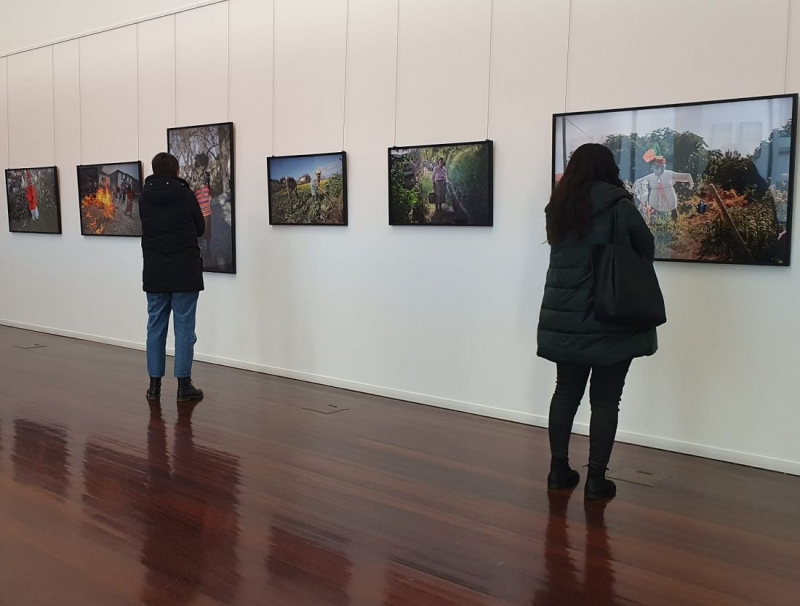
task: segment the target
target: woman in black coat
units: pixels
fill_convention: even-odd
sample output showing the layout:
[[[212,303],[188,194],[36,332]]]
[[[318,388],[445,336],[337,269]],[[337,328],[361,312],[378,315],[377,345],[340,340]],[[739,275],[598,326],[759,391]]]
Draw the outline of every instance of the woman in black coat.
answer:
[[[591,375],[590,399],[591,407],[589,471],[585,491],[586,498],[596,500],[616,496],[616,487],[605,475],[615,439],[620,401],[626,377],[633,358],[653,355],[657,349],[656,329],[643,330],[596,320],[594,315],[592,253],[595,246],[613,242],[615,218],[617,223],[617,243],[629,246],[652,263],[654,256],[654,239],[619,177],[619,169],[610,150],[599,144],[586,144],[575,151],[546,209],[547,231],[551,252],[538,330],[538,355],[557,363],[557,384],[550,408],[549,429],[551,452],[551,471],[547,479],[549,489],[573,488],[580,482],[579,473],[569,468],[568,449],[574,418]]]
[[[204,234],[205,224],[198,202],[188,183],[178,177],[179,163],[175,157],[166,153],[158,153],[152,161],[153,175],[147,178],[141,195],[140,210],[143,231],[142,242],[144,264],[143,273],[143,289],[147,293],[148,307],[147,364],[151,383],[146,398],[151,401],[160,401],[161,380],[165,373],[166,355],[166,343],[170,314],[174,317],[175,343],[175,358],[174,373],[178,381],[178,401],[202,400],[203,392],[192,385],[191,374],[194,353],[196,308],[200,290],[204,289],[202,259],[197,239]]]

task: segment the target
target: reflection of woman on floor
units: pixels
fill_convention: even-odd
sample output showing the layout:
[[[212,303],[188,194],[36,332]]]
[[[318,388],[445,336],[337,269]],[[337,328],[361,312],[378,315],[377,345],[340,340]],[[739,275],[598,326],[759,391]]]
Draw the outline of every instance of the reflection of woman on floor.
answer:
[[[211,243],[211,217],[212,213],[211,202],[212,199],[210,187],[210,176],[208,172],[204,172],[201,178],[201,183],[194,193],[197,198],[205,224],[205,233],[201,238],[201,242],[203,246],[204,252],[210,253]]]
[[[670,213],[672,221],[678,220],[677,204],[678,200],[674,185],[679,182],[688,183],[690,188],[694,187],[693,177],[688,173],[679,173],[666,169],[666,159],[662,156],[656,156],[652,163],[652,173],[635,181],[632,188],[640,200],[647,200],[648,205],[660,214]]]
[[[568,529],[576,520],[569,520],[568,509],[569,494],[551,492],[548,493],[549,509],[544,550],[544,575],[541,586],[534,595],[533,606],[574,606],[578,605],[613,606],[626,601],[618,595],[615,586],[615,572],[611,565],[613,561],[605,518],[606,503],[584,502],[585,522],[585,544],[582,549],[571,544]],[[581,582],[577,563],[572,556],[581,552],[584,556],[584,574]]]
[[[432,179],[435,196],[435,211],[439,212],[446,201],[446,195],[448,187],[448,176],[444,158],[440,157],[437,164],[433,170]]]
[[[34,186],[31,172],[28,170],[26,174],[27,187],[26,192],[26,198],[31,216],[32,220],[37,221],[39,218],[38,201],[38,195],[35,186]]]

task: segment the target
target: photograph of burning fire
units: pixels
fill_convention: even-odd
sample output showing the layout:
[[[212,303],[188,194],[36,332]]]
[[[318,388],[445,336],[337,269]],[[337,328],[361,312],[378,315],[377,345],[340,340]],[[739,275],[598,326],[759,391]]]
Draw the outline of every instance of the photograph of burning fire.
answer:
[[[7,169],[5,173],[9,223],[10,232],[53,234],[61,234],[60,201],[56,166],[39,168]]]
[[[188,183],[196,197],[205,221],[205,233],[199,240],[205,272],[236,273],[233,123],[225,123],[168,129],[168,151],[179,160],[180,177]]]
[[[129,162],[79,166],[77,170],[81,218],[81,235],[94,236],[115,236],[142,237],[142,228],[139,210],[139,199],[142,183],[142,172],[140,162]]]
[[[584,143],[598,143],[612,150],[620,170],[620,177],[654,236],[657,260],[757,265],[787,266],[790,262],[793,181],[797,103],[796,94],[770,97],[558,115],[554,117],[554,183],[558,181],[574,150]]]

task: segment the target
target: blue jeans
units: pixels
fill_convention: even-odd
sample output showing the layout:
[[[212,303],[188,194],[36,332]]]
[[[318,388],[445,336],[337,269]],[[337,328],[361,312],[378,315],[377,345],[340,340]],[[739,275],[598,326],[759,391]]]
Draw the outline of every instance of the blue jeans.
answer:
[[[174,376],[178,378],[191,377],[195,341],[197,340],[195,330],[196,308],[200,292],[188,292],[186,293],[147,293],[148,309],[147,350],[147,362],[149,377],[160,378],[165,375],[166,357],[166,344],[170,313],[174,315],[175,351]]]

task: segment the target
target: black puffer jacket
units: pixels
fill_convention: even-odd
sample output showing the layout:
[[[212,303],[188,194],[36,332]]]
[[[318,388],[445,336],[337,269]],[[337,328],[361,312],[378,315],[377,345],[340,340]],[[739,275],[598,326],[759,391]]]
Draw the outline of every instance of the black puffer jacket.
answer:
[[[552,246],[538,330],[538,355],[554,362],[609,366],[626,359],[652,355],[657,351],[656,329],[641,331],[621,325],[598,321],[594,318],[592,252],[595,245],[612,243],[613,239],[614,212],[617,208],[617,243],[629,245],[640,254],[652,261],[654,257],[654,239],[645,222],[632,203],[630,195],[625,189],[606,183],[594,183],[591,193],[593,213],[590,233],[581,239]]]
[[[143,288],[146,293],[157,293],[197,292],[204,289],[202,260],[198,240],[205,230],[205,223],[196,198],[186,181],[175,177],[151,176],[146,179],[140,200],[140,210],[143,231],[142,244],[144,262],[143,275]]]

